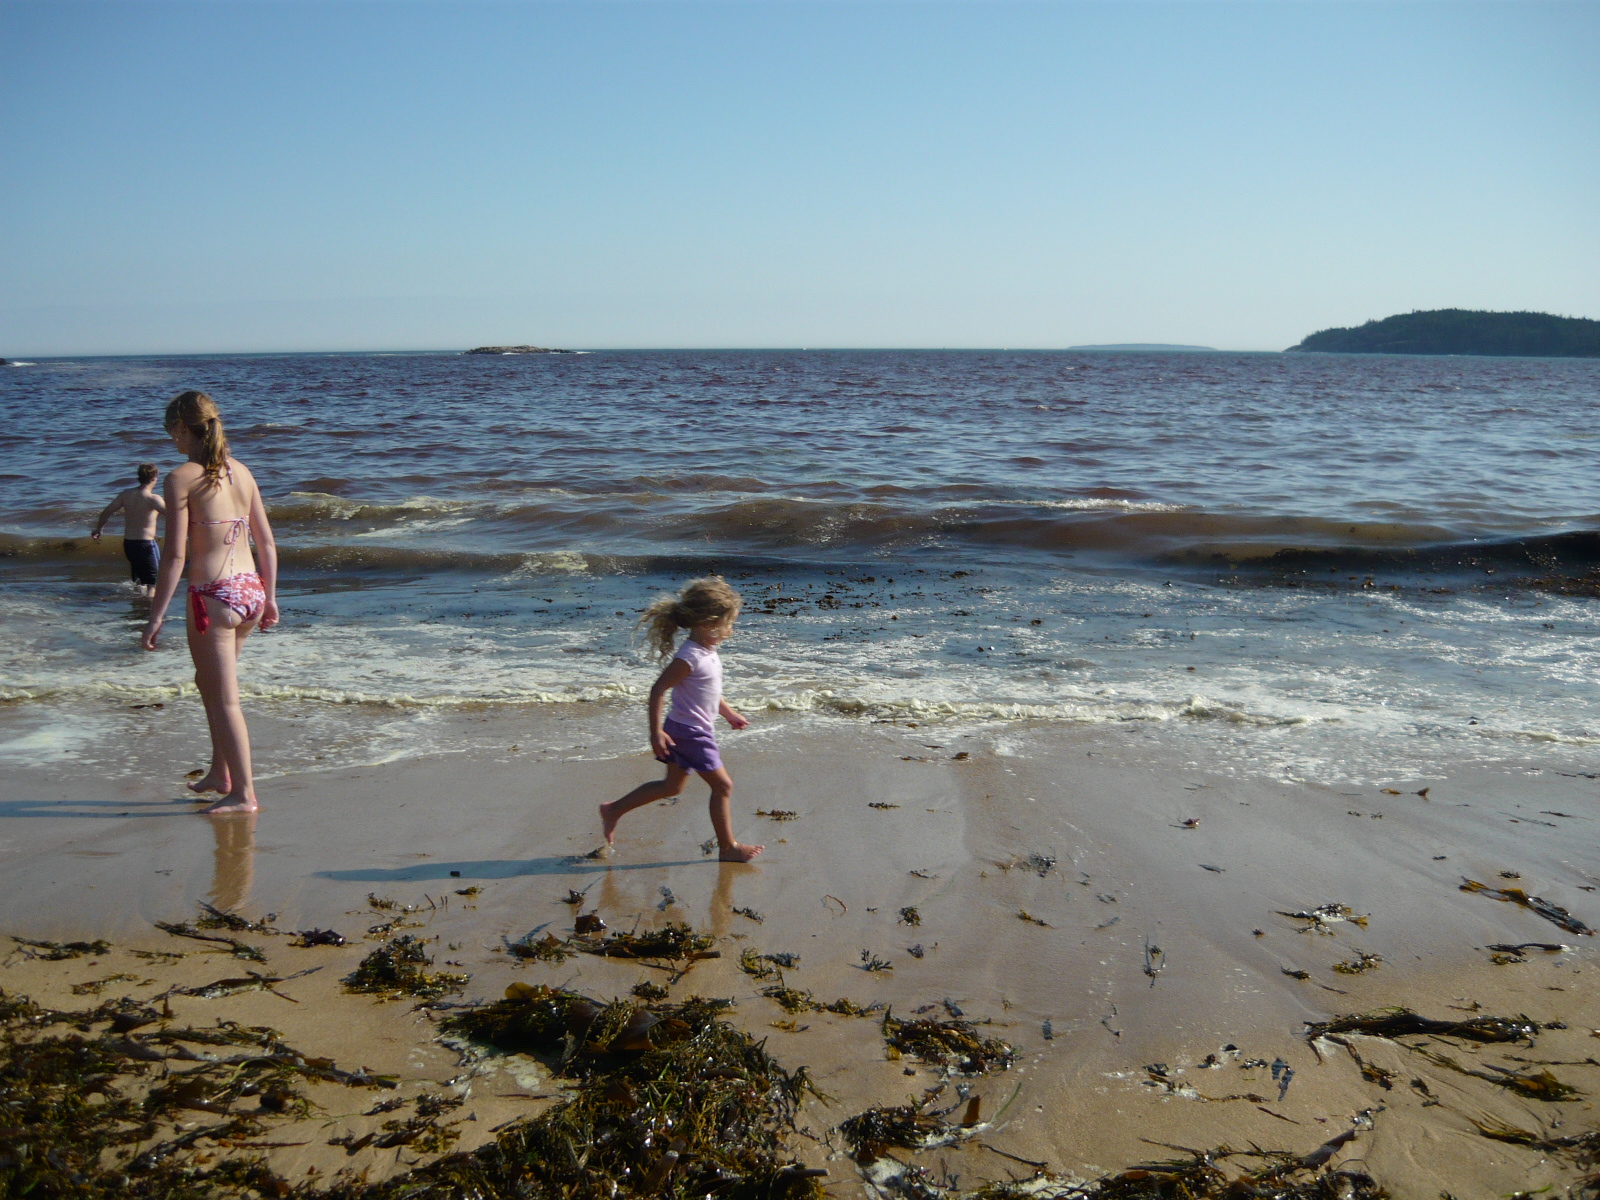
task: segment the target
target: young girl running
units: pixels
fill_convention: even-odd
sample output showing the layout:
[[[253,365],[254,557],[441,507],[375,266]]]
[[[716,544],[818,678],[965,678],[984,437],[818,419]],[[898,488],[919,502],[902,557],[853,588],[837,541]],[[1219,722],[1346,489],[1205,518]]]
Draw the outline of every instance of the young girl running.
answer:
[[[230,455],[222,421],[215,402],[203,392],[185,390],[168,404],[163,425],[188,462],[169,473],[164,489],[167,515],[166,542],[150,618],[141,640],[145,649],[152,651],[188,559],[187,632],[197,686],[204,704],[212,743],[210,771],[188,787],[196,793],[217,792],[223,797],[201,811],[207,814],[256,811],[249,738],[240,703],[236,663],[247,636],[257,628],[269,629],[280,619],[275,599],[277,560],[274,539],[259,490],[249,470]]]
[[[721,698],[722,670],[716,647],[730,636],[741,605],[741,597],[719,576],[691,581],[677,596],[664,595],[647,609],[639,624],[648,628],[648,640],[661,658],[673,657],[651,688],[648,703],[650,742],[656,758],[668,765],[663,780],[640,785],[621,798],[599,805],[606,843],[612,846],[618,821],[631,810],[681,793],[690,771],[699,773],[710,787],[709,811],[722,861],[749,862],[765,848],[735,841],[731,821],[732,778],[722,763],[714,733],[714,719],[720,714],[734,730],[745,728],[749,722]],[[674,637],[679,628],[691,631],[674,655]],[[667,693],[672,692],[671,708],[663,722],[663,704]]]

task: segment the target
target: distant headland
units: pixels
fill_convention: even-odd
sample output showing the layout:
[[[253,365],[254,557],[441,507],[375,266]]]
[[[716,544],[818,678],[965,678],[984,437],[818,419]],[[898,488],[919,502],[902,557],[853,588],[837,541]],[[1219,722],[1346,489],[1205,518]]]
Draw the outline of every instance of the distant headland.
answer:
[[[550,354],[574,353],[570,350],[546,348],[530,345],[507,345],[503,346],[481,346],[464,351],[465,354],[492,355]]]
[[[1498,312],[1448,309],[1414,312],[1370,321],[1356,328],[1329,328],[1308,336],[1288,352],[1305,352],[1564,357],[1600,357],[1600,321],[1530,312]]]

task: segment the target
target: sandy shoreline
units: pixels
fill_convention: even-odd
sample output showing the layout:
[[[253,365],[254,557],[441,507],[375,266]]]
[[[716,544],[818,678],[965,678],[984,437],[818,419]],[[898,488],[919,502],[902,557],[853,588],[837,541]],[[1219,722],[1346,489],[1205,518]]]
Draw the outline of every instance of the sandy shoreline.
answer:
[[[704,793],[630,816],[611,860],[576,859],[599,842],[594,806],[648,775],[648,755],[584,762],[521,749],[551,740],[537,717],[476,714],[476,745],[499,740],[505,748],[273,778],[257,820],[200,821],[179,794],[197,728],[155,732],[137,754],[169,765],[165,778],[101,780],[73,770],[13,771],[0,782],[0,851],[10,885],[0,900],[0,931],[41,939],[109,938],[110,954],[60,963],[9,956],[0,987],[56,1007],[86,1007],[69,986],[124,973],[100,994],[144,996],[238,972],[228,956],[197,953],[165,965],[129,952],[204,949],[153,930],[152,922],[190,919],[201,899],[252,916],[275,911],[279,929],[337,928],[349,947],[293,949],[286,938],[258,938],[273,976],[322,966],[270,993],[172,1000],[184,1018],[271,1024],[300,1049],[402,1076],[416,1092],[471,1074],[411,1007],[342,994],[338,982],[375,943],[362,935],[388,915],[369,906],[368,893],[416,907],[440,967],[472,976],[460,999],[497,998],[513,980],[561,984],[607,999],[657,972],[586,956],[558,964],[519,963],[503,952],[505,940],[572,930],[571,888],[615,929],[681,920],[717,938],[723,958],[699,964],[673,992],[735,998],[731,1019],[764,1037],[786,1067],[805,1066],[835,1104],[805,1108],[796,1153],[831,1170],[830,1194],[859,1194],[860,1176],[828,1131],[869,1104],[901,1103],[934,1081],[932,1069],[886,1059],[877,1022],[818,1013],[797,1017],[798,1033],[772,1026],[787,1017],[737,965],[743,947],[801,956],[786,981],[824,998],[890,1005],[898,1016],[947,1003],[1017,1047],[1013,1071],[973,1081],[990,1114],[1011,1101],[986,1143],[931,1152],[968,1186],[1028,1170],[1005,1154],[1085,1177],[1163,1155],[1147,1141],[1194,1147],[1251,1142],[1305,1153],[1375,1108],[1375,1127],[1339,1150],[1333,1161],[1357,1160],[1396,1196],[1489,1196],[1577,1179],[1573,1164],[1482,1136],[1467,1117],[1492,1116],[1522,1129],[1593,1129],[1589,1096],[1598,1087],[1593,939],[1564,932],[1526,909],[1458,890],[1462,877],[1524,888],[1600,926],[1599,786],[1594,780],[1510,767],[1359,790],[1238,779],[1121,729],[1011,726],[1002,735],[899,726],[769,724],[762,736],[729,740],[739,835],[768,845],[758,866],[721,866],[703,857]],[[1366,1079],[1343,1047],[1323,1061],[1302,1035],[1303,1022],[1400,1003],[1443,1019],[1476,1003],[1482,1012],[1566,1025],[1540,1033],[1536,1048],[1480,1047],[1480,1061],[1539,1060],[1585,1095],[1559,1104],[1529,1100],[1385,1042],[1361,1038],[1360,1056],[1395,1072],[1390,1089]],[[500,1095],[557,1093],[492,1071],[496,1084],[471,1083],[462,1148],[539,1102]],[[407,1156],[349,1157],[323,1134],[311,1146],[269,1152],[300,1175],[356,1163],[381,1173]],[[1337,902],[1370,919],[1317,932],[1279,914]],[[1486,945],[1561,942],[1576,949],[1494,966]],[[330,1104],[316,1128],[360,1133],[365,1095]],[[1295,1073],[1281,1100],[1269,1068],[1248,1061],[1285,1062]],[[1333,971],[1365,951],[1383,962],[1363,975]],[[260,722],[258,752],[270,758],[273,724]],[[794,820],[755,818],[755,809],[794,810]],[[862,970],[863,950],[893,970]],[[1201,1101],[1241,1093],[1264,1100]]]

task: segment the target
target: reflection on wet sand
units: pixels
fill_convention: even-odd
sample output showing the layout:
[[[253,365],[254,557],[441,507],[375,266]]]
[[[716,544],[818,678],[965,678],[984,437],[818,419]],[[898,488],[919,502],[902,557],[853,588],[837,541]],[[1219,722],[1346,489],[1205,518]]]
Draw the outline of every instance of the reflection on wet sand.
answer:
[[[216,839],[213,880],[209,898],[215,907],[225,912],[232,912],[247,899],[253,886],[254,864],[254,834],[258,813],[238,813],[218,815],[210,819]]]
[[[742,876],[760,876],[760,868],[747,864],[720,862],[717,882],[709,904],[708,921],[712,935],[720,940],[728,934],[734,903],[733,883],[736,878]]]

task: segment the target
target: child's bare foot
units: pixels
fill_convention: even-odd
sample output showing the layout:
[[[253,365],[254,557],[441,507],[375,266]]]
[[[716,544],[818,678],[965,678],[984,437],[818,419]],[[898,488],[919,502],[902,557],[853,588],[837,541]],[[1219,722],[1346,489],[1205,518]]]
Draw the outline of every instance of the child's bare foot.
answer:
[[[621,815],[615,812],[616,801],[601,803],[598,807],[602,821],[604,838],[608,847],[614,845],[615,831]]]
[[[744,863],[752,860],[764,850],[764,845],[751,845],[735,842],[727,846],[721,848],[719,854],[719,861]]]
[[[210,792],[217,792],[225,795],[231,791],[231,780],[226,772],[211,771],[201,778],[185,785],[192,792],[199,794]]]
[[[237,796],[230,794],[199,811],[201,815],[221,815],[235,813],[252,813],[258,811],[258,801],[252,796]]]

